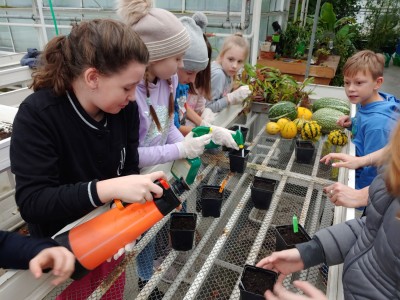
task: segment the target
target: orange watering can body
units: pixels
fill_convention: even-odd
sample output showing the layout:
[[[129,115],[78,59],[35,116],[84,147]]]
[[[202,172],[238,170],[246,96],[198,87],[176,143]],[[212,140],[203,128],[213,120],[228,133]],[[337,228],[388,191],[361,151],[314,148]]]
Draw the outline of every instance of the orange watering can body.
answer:
[[[72,276],[75,279],[79,279],[89,271],[87,270],[92,270],[111,257],[127,244],[133,241],[159,221],[166,215],[181,204],[179,200],[166,181],[162,179],[155,182],[163,188],[163,197],[141,204],[137,203],[129,204],[125,204],[124,207],[116,207],[74,228],[55,237],[55,240],[61,245],[66,247],[73,252],[77,260],[76,270]]]

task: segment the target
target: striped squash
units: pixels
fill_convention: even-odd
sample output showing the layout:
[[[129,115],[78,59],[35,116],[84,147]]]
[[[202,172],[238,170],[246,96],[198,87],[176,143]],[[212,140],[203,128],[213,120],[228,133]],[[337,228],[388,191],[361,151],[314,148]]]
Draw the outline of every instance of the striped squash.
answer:
[[[331,97],[326,97],[315,100],[312,106],[313,113],[323,108],[329,108],[338,110],[347,115],[351,114],[350,113],[350,102],[347,100],[340,99]]]
[[[297,118],[293,121],[296,125],[297,127],[297,131],[300,135],[303,125],[304,127],[304,124],[308,122],[308,121],[302,118]]]
[[[329,142],[334,145],[343,146],[347,144],[348,140],[347,136],[344,131],[340,130],[334,130],[329,133],[328,138]]]
[[[297,109],[295,104],[291,102],[286,101],[282,101],[275,104],[271,107],[270,108],[268,112],[268,117],[270,121],[274,121],[275,122],[282,118],[287,118],[291,120],[294,120],[297,116]]]
[[[313,121],[305,123],[304,124],[301,131],[301,135],[302,139],[307,140],[315,140],[319,138],[321,134],[321,127],[317,122]]]

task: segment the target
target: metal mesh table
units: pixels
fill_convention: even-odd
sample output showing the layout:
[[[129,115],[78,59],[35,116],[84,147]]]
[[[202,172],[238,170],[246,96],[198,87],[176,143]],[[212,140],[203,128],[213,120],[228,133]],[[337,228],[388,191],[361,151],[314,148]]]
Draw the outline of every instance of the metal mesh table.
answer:
[[[334,217],[334,207],[323,193],[323,187],[338,180],[338,173],[336,169],[319,163],[320,157],[329,152],[343,149],[334,149],[326,142],[324,136],[316,145],[316,151],[310,164],[296,163],[293,148],[293,141],[264,134],[265,115],[260,114],[253,117],[246,125],[251,128],[246,144],[250,152],[246,169],[242,174],[230,172],[228,153],[219,149],[207,151],[202,157],[202,165],[196,180],[189,191],[185,192],[182,196],[186,203],[186,211],[198,213],[194,248],[187,252],[178,252],[169,247],[168,216],[151,228],[137,244],[108,278],[101,278],[98,283],[99,287],[91,292],[89,299],[116,299],[123,292],[125,299],[150,299],[154,288],[164,293],[164,299],[239,299],[238,283],[244,264],[254,264],[275,250],[275,225],[290,224],[294,213],[299,217],[299,221],[311,237],[317,230],[331,225]],[[226,177],[230,179],[226,183],[220,218],[202,217],[200,210],[200,188],[204,185],[220,185]],[[250,194],[250,186],[255,175],[279,181],[270,206],[267,211],[254,208]],[[136,257],[150,241],[155,239],[156,243],[155,250],[154,273],[151,279],[142,290],[138,290],[136,269],[137,265]],[[326,292],[327,271],[322,265],[287,276],[284,282],[286,287],[295,290],[291,282],[298,278],[309,281]],[[46,298],[51,299],[60,294],[68,286],[69,282],[51,291]],[[115,292],[115,281],[122,273],[126,281],[119,291]],[[75,296],[79,299],[79,293]]]

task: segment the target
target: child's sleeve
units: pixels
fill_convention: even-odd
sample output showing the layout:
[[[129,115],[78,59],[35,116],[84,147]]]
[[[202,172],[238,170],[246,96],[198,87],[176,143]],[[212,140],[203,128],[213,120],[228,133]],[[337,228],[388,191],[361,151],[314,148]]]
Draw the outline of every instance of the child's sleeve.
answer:
[[[228,106],[228,101],[227,97],[223,95],[224,93],[225,84],[226,80],[226,77],[222,70],[214,70],[211,75],[211,101],[207,101],[206,106],[206,107],[210,108],[213,112],[218,112],[222,110],[224,108]]]
[[[167,140],[165,145],[153,146],[143,147],[139,147],[138,151],[139,151],[140,164],[140,168],[147,167],[174,161],[174,160],[179,159],[179,150],[176,143],[180,142],[184,139],[183,136],[173,123],[173,120],[171,120],[170,128],[168,134]]]
[[[58,246],[57,242],[49,238],[45,239],[37,239],[25,236],[20,235],[14,232],[0,231],[0,267],[4,268],[17,269],[28,269],[30,260],[35,257],[38,253],[44,249],[51,247]]]

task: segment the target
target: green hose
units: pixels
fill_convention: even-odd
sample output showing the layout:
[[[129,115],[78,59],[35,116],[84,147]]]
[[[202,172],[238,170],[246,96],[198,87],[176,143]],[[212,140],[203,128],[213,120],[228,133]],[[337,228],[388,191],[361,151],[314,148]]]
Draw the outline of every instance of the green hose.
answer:
[[[56,35],[58,35],[59,34],[58,29],[58,28],[55,15],[53,7],[52,2],[53,1],[49,0],[49,5],[52,16],[53,21],[55,28]]]

